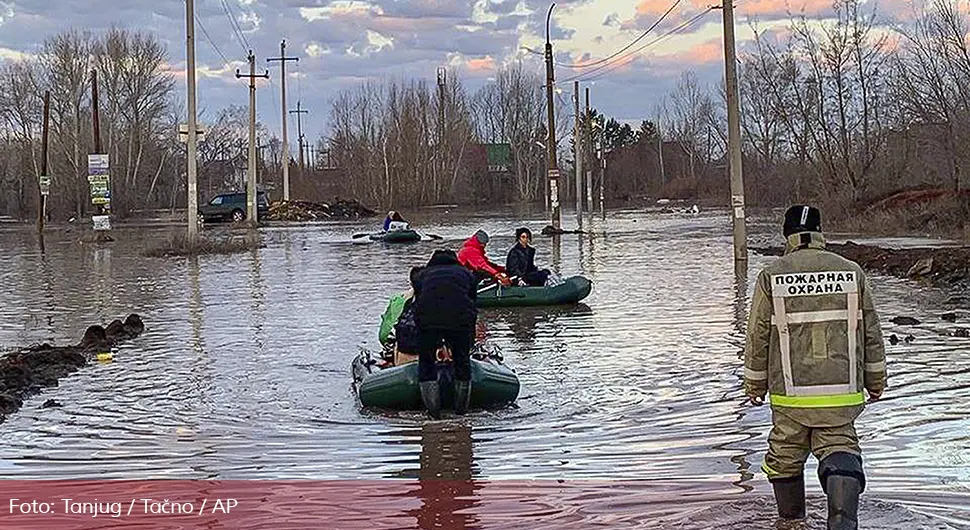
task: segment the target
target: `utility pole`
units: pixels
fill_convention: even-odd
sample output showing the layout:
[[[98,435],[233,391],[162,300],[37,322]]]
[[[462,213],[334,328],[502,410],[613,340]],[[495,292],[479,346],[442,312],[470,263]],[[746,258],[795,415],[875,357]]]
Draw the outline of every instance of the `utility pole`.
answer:
[[[280,62],[281,73],[280,76],[281,81],[282,121],[282,141],[283,165],[282,169],[283,175],[283,201],[290,201],[289,169],[288,165],[289,155],[287,129],[286,77],[285,70],[285,65],[287,61],[299,61],[299,57],[286,57],[285,52],[286,43],[285,39],[281,42],[280,49],[280,56],[273,58],[267,58],[267,62],[272,62],[276,61]]]
[[[243,74],[237,69],[236,74],[237,78],[247,77],[249,81],[250,95],[250,118],[247,193],[247,221],[252,227],[256,227],[258,222],[258,212],[256,202],[257,189],[256,184],[256,84],[256,78],[269,78],[268,71],[259,75],[255,74],[255,57],[250,49],[248,57],[250,71],[248,75]]]
[[[100,131],[99,116],[98,90],[97,75],[97,70],[93,68],[91,72],[92,94],[92,105],[93,133],[94,147],[95,153],[101,154],[102,150]]]
[[[301,107],[301,101],[298,101],[296,110],[290,110],[289,113],[297,115],[298,129],[299,157],[299,164],[301,171],[304,171],[304,156],[303,143],[302,122],[301,115],[309,112]]]
[[[733,0],[724,0],[722,8],[723,14],[727,111],[728,119],[728,147],[733,228],[735,262],[747,261],[747,251],[745,221],[745,205],[742,169],[739,99],[733,6]]]
[[[92,115],[94,150],[94,157],[88,156],[88,178],[91,185],[91,194],[92,202],[97,202],[97,213],[102,216],[110,214],[110,170],[108,156],[103,156],[100,131],[98,88],[97,75],[97,69],[91,69],[92,98]],[[94,218],[95,230],[109,228],[111,224],[102,225]],[[92,183],[91,179],[98,179]]]
[[[188,111],[187,130],[187,210],[188,237],[190,244],[197,240],[198,232],[198,192],[197,169],[197,136],[196,79],[194,33],[194,0],[186,0],[186,32],[187,84],[187,107]]]
[[[552,10],[556,4],[552,3],[547,13],[545,54],[546,66],[546,82],[548,121],[548,169],[549,197],[551,205],[551,224],[555,230],[561,229],[559,190],[558,184],[559,172],[557,161],[556,144],[555,115],[553,89],[554,80],[553,51],[549,34],[549,26]]]
[[[445,104],[447,80],[446,68],[440,66],[437,70],[437,82],[439,102],[438,109],[438,134],[437,157],[440,162],[436,166],[443,175],[445,170],[444,142],[446,136],[445,131]],[[433,171],[433,198],[437,204],[439,198],[438,175],[438,171]]]
[[[39,180],[39,205],[37,225],[43,247],[43,235],[46,213],[47,197],[49,193],[50,181],[50,177],[48,174],[48,148],[50,105],[50,94],[48,90],[44,94],[44,99],[42,133],[41,174]]]
[[[599,183],[599,194],[600,208],[602,219],[605,220],[605,202],[604,183],[606,174],[607,160],[606,154],[603,150],[603,136],[601,131],[598,143],[598,150],[601,163],[601,173]]]
[[[593,206],[592,185],[593,165],[592,162],[586,170],[587,209],[588,211],[593,212],[594,210]],[[585,111],[587,116],[590,116],[590,87],[585,87]],[[589,145],[591,146],[590,132],[591,128],[591,124],[587,123],[585,125],[585,131],[584,146]],[[600,130],[600,140],[601,140],[604,132],[602,128]]]
[[[579,80],[574,81],[573,100],[574,98],[574,114],[575,118],[574,131],[574,151],[575,173],[576,197],[576,210],[578,223],[580,227],[582,226],[583,202],[582,188],[583,170],[584,139],[583,130],[583,118],[580,114]]]
[[[666,182],[666,178],[664,162],[663,153],[663,142],[661,129],[660,124],[660,120],[658,119],[657,133],[658,139],[658,152],[660,168],[661,176],[661,189],[665,186]]]

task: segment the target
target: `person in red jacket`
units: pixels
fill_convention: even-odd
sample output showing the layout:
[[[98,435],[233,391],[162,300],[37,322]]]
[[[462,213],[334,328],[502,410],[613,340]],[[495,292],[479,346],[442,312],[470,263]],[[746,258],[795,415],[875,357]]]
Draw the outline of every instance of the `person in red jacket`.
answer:
[[[494,280],[505,286],[511,285],[511,281],[508,276],[504,267],[489,260],[484,252],[489,239],[488,234],[483,230],[478,230],[473,236],[464,242],[457,255],[460,264],[474,272],[479,280]]]

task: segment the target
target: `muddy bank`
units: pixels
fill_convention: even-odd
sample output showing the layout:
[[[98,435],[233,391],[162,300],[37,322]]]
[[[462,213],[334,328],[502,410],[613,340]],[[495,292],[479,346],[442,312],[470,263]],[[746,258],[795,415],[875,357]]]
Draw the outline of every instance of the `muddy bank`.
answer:
[[[26,398],[40,392],[43,388],[57,386],[59,380],[95,359],[105,360],[110,359],[110,349],[120,342],[136,337],[144,331],[144,325],[138,314],[131,314],[123,321],[115,320],[106,327],[95,325],[90,326],[76,345],[58,347],[45,344],[24,348],[0,359],[0,424],[4,421],[7,415],[19,409]],[[60,406],[51,400],[51,404],[45,406]]]
[[[843,244],[827,244],[828,249],[858,263],[865,269],[904,278],[921,279],[939,287],[958,288],[964,290],[970,289],[970,247],[931,247],[896,249],[857,244],[850,241]],[[753,252],[765,255],[782,255],[782,248],[762,248],[751,248]]]

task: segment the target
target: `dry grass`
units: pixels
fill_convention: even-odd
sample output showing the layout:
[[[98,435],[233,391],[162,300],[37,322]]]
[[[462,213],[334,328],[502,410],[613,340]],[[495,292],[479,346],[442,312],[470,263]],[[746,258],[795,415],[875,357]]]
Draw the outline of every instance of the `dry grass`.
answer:
[[[221,236],[208,236],[201,233],[195,241],[191,241],[183,231],[171,235],[163,241],[146,249],[142,254],[149,257],[163,257],[229,254],[238,253],[260,248],[264,246],[259,234],[225,234]]]
[[[835,231],[854,232],[878,235],[926,235],[956,239],[970,240],[970,194],[940,190],[921,190],[900,193],[874,203],[860,213],[853,215],[840,216],[831,223]]]

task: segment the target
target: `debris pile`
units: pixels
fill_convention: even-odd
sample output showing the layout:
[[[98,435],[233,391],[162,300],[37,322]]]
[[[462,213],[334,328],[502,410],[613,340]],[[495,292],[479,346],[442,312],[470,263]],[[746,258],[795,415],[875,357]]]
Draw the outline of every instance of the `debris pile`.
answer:
[[[4,421],[6,415],[16,411],[22,406],[24,399],[40,392],[42,388],[56,386],[61,378],[77,370],[92,360],[104,357],[117,343],[136,337],[144,331],[144,325],[139,315],[131,313],[124,321],[116,320],[110,323],[106,328],[99,325],[92,325],[87,329],[79,343],[75,345],[58,347],[45,344],[28,347],[10,354],[0,360],[0,424]],[[44,404],[44,408],[60,405],[50,401]]]
[[[355,200],[336,199],[330,204],[296,200],[277,202],[271,205],[268,216],[270,220],[279,221],[301,222],[339,218],[357,219],[376,215],[376,211],[370,209]]]

